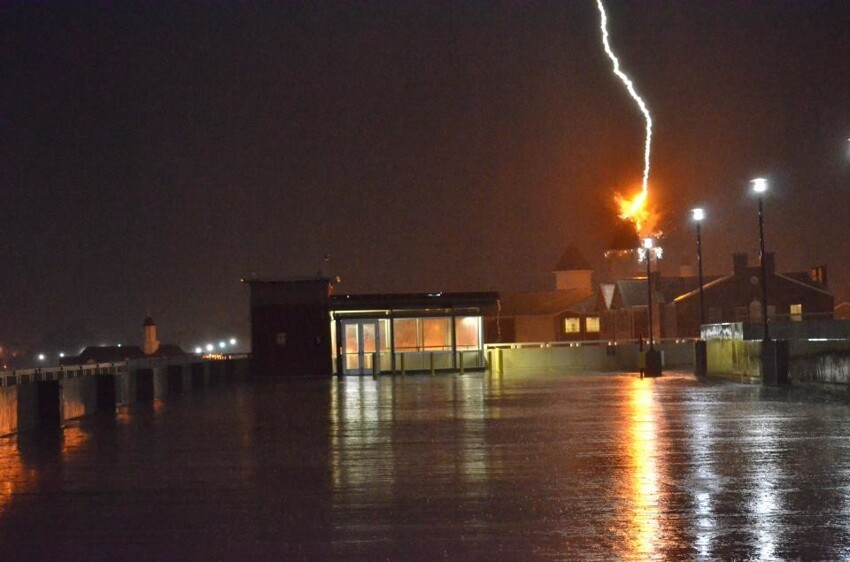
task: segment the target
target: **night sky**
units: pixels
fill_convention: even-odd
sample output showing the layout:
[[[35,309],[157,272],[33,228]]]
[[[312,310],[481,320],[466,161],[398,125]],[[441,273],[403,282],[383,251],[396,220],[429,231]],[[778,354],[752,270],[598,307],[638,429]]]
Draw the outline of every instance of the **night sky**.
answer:
[[[552,269],[566,245],[575,244],[597,265],[616,225],[613,192],[629,192],[639,185],[643,163],[643,119],[611,69],[602,49],[594,0],[502,2],[32,2],[0,6],[0,184],[1,188],[0,344],[53,353],[90,344],[138,343],[147,310],[158,321],[160,340],[191,348],[209,338],[234,335],[247,340],[247,291],[239,278],[316,275],[329,253],[328,273],[341,275],[340,292],[386,292],[549,289]],[[662,213],[666,272],[694,262],[695,235],[687,210],[701,204],[709,212],[702,237],[707,274],[730,272],[732,251],[747,251],[755,264],[758,251],[757,208],[747,181],[763,174],[772,184],[766,203],[766,238],[781,271],[799,271],[826,262],[837,301],[850,298],[850,142],[850,1],[607,1],[612,44],[656,121],[651,195]]]

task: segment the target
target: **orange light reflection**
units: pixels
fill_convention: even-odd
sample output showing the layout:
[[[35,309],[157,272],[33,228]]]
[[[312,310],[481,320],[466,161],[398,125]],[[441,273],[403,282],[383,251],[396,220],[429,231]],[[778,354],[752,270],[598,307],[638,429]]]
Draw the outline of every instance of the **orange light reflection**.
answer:
[[[655,398],[653,381],[646,379],[633,379],[629,406],[630,418],[628,448],[632,467],[631,476],[630,521],[631,533],[630,549],[632,555],[644,559],[658,557],[660,553],[659,488],[657,454],[657,406]]]

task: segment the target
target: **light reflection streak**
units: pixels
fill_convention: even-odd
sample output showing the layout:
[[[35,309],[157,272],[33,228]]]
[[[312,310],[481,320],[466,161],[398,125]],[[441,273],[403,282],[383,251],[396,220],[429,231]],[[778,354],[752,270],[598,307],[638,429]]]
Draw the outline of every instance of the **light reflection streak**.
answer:
[[[629,529],[631,555],[641,558],[659,556],[660,528],[659,491],[657,453],[657,405],[655,398],[653,381],[649,379],[633,379],[629,407],[630,418],[628,448],[632,469],[630,476],[631,487]]]
[[[754,437],[748,449],[759,454],[761,458],[749,459],[753,467],[752,476],[753,496],[749,503],[756,534],[759,560],[776,559],[776,519],[782,509],[776,482],[781,478],[782,468],[771,453],[777,446],[782,434],[780,426],[781,420],[776,418],[763,418],[755,420],[753,430]]]
[[[700,557],[709,557],[714,546],[713,541],[716,528],[715,504],[719,478],[711,463],[713,440],[708,414],[701,409],[691,417],[692,437],[688,440],[695,466],[688,486],[695,506],[696,526],[695,532],[696,536],[695,546]]]

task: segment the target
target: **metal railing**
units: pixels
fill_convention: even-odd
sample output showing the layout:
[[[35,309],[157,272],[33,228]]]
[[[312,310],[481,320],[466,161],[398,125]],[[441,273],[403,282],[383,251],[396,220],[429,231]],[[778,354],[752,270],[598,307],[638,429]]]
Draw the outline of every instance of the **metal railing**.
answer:
[[[570,341],[540,342],[520,342],[498,343],[489,343],[484,345],[485,350],[490,349],[514,349],[537,348],[581,347],[611,347],[627,345],[640,345],[642,342],[645,346],[647,339],[621,339],[619,340],[592,340]],[[688,338],[669,338],[655,339],[654,343],[659,345],[668,344],[679,344],[697,341],[699,338],[687,337]]]

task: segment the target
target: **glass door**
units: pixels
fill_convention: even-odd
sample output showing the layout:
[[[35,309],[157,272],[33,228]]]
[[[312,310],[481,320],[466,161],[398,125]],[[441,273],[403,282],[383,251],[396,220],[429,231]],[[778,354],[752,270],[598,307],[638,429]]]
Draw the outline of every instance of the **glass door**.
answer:
[[[378,320],[346,320],[342,322],[343,342],[343,375],[359,375],[370,374],[374,371],[380,372],[380,361],[378,352],[380,348],[378,324]]]

